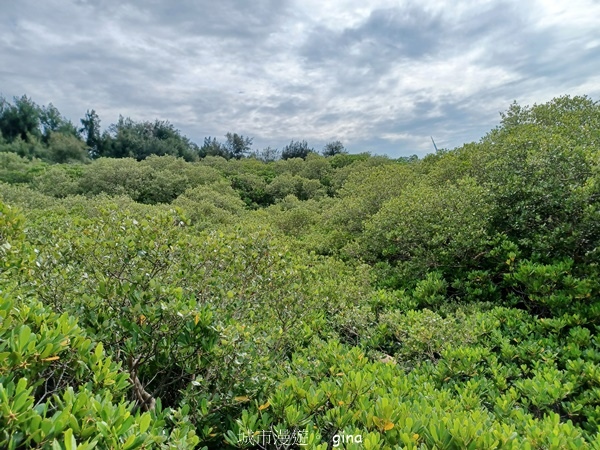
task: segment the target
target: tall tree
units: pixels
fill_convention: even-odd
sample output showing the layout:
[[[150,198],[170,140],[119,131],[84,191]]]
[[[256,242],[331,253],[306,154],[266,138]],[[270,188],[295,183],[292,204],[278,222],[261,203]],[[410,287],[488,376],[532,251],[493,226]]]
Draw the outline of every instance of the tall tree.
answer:
[[[108,156],[117,157],[133,157],[141,161],[151,155],[171,155],[181,157],[189,161],[197,159],[199,148],[171,124],[167,121],[156,120],[152,121],[136,122],[131,119],[120,116],[119,121],[108,128],[112,139]]]
[[[328,143],[325,145],[322,151],[323,156],[334,156],[337,154],[347,153],[347,152],[344,146],[341,141],[337,140]]]
[[[210,136],[204,138],[204,142],[202,146],[199,150],[199,154],[201,157],[212,156],[219,156],[224,158],[229,159],[229,154],[225,146],[215,138]]]
[[[278,160],[281,152],[276,148],[267,147],[259,151],[260,150],[255,150],[250,157],[260,160],[264,162],[272,162]]]
[[[79,131],[83,134],[89,153],[92,158],[95,158],[101,155],[101,143],[100,118],[93,108],[92,110],[87,111],[84,118],[80,119],[82,126]]]
[[[225,147],[231,158],[240,159],[249,153],[251,148],[253,139],[251,138],[245,137],[236,133],[231,133],[229,131],[226,135],[226,140]]]
[[[59,110],[51,103],[47,106],[42,106],[39,111],[39,117],[42,134],[42,140],[45,144],[49,144],[51,135],[54,133],[58,133],[66,135],[72,136],[78,139],[80,138],[79,131],[72,122],[60,114]]]
[[[14,97],[13,105],[0,96],[0,131],[5,139],[10,142],[18,138],[26,142],[41,138],[40,123],[40,119],[41,111],[38,105],[25,95],[21,97]]]
[[[295,141],[291,140],[290,144],[286,145],[282,151],[282,155],[281,156],[284,160],[292,158],[305,158],[309,153],[314,152],[315,149],[309,148],[308,144],[305,140],[299,141]]]

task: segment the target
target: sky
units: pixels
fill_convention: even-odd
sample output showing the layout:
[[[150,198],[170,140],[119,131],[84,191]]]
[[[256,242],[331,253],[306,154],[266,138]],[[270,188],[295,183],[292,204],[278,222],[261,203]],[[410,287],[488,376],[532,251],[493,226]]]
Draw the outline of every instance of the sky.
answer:
[[[254,149],[281,148],[292,140],[305,140],[318,151],[328,142],[339,139],[351,153],[368,152],[394,157],[432,153],[431,135],[439,148],[453,148],[479,139],[500,123],[500,114],[514,101],[526,106],[545,102],[560,95],[587,95],[598,101],[600,97],[600,32],[596,21],[600,14],[600,0],[453,1],[327,0],[0,0],[0,94],[8,99],[25,94],[41,105],[51,103],[76,124],[89,108],[97,110],[104,128],[118,120],[119,114],[137,120],[167,120],[200,146],[207,135],[222,140],[228,131],[254,138]]]

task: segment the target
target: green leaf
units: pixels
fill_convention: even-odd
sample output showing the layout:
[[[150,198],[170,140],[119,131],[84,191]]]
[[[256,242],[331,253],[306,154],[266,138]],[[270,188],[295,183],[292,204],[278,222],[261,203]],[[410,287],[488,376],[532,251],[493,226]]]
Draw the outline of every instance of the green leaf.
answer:
[[[145,433],[148,429],[150,425],[152,419],[150,415],[151,414],[145,413],[147,414],[142,415],[140,419],[139,425],[140,429],[140,433]]]
[[[77,444],[74,436],[73,435],[73,430],[70,428],[65,431],[64,436],[65,449],[68,450],[76,450],[77,448]]]

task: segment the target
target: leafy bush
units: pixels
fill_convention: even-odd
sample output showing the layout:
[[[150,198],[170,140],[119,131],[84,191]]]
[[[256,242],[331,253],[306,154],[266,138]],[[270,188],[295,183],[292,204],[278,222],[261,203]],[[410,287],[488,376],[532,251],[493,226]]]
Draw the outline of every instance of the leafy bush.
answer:
[[[449,275],[456,275],[462,269],[470,268],[471,264],[486,247],[488,236],[490,205],[486,190],[477,185],[473,179],[464,179],[456,185],[448,184],[442,189],[426,184],[413,185],[407,188],[403,194],[390,200],[368,221],[361,237],[359,251],[370,259],[384,258],[397,266],[403,276],[408,280],[422,277],[430,270],[437,270]]]
[[[326,158],[317,155],[267,162],[252,158],[226,160],[212,155],[191,163],[175,156],[148,156],[141,126],[123,121],[119,145],[109,149],[111,136],[94,135],[95,155],[106,149],[126,154],[132,138],[142,161],[102,158],[89,164],[48,164],[0,152],[0,291],[0,448],[251,448],[266,434],[302,438],[309,448],[398,448],[493,449],[600,448],[600,314],[598,272],[600,260],[600,169],[598,104],[582,97],[564,98],[529,108],[512,105],[500,124],[479,142],[416,160],[341,154]],[[76,134],[53,108],[39,109],[24,97],[20,111],[10,106],[3,127],[10,131],[0,144],[30,157],[41,149],[47,159],[53,133]],[[13,112],[31,117],[27,130],[13,127]],[[163,138],[148,135],[161,153],[169,153]],[[174,137],[175,130],[160,124],[147,128]],[[91,113],[86,124],[98,125]],[[36,128],[43,119],[49,128]]]
[[[4,261],[0,278],[4,286],[13,285],[14,293],[0,292],[0,410],[0,446],[7,449],[26,448],[61,448],[61,444],[69,448],[137,448],[152,446],[167,448],[196,445],[198,440],[186,417],[186,410],[163,410],[159,403],[152,412],[140,413],[133,402],[128,401],[130,375],[104,353],[103,344],[92,341],[68,313],[56,314],[34,298],[14,285],[17,273],[27,278],[31,270],[29,256],[32,252],[23,240],[22,221],[18,214],[0,203],[0,249]]]

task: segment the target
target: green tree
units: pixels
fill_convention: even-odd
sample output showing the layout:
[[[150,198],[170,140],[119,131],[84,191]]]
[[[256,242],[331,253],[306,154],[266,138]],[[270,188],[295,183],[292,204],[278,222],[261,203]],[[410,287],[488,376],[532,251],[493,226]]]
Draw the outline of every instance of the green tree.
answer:
[[[305,140],[300,141],[296,141],[292,140],[290,143],[283,148],[281,156],[283,160],[294,158],[306,158],[310,152],[314,152],[314,149],[310,148]]]
[[[132,157],[138,160],[142,160],[152,155],[172,155],[182,157],[190,162],[197,159],[199,151],[198,147],[167,121],[154,120],[154,121],[136,122],[129,118],[125,118],[121,116],[118,122],[110,126],[109,130],[112,140],[108,156],[117,157]]]
[[[220,142],[215,138],[210,136],[204,138],[204,142],[199,151],[199,155],[204,158],[204,157],[211,156],[215,157],[215,156],[224,158],[229,160],[229,154],[228,150],[225,145]]]
[[[338,154],[343,154],[347,153],[347,152],[344,146],[341,141],[337,140],[328,143],[325,145],[322,151],[323,156],[329,157],[330,156],[334,156]]]
[[[266,193],[276,199],[282,199],[292,194],[301,200],[307,200],[313,198],[318,198],[326,196],[326,188],[317,180],[312,180],[299,176],[286,173],[276,177],[266,188]]]
[[[0,131],[5,139],[10,142],[19,138],[25,142],[31,142],[37,139],[41,139],[40,122],[41,111],[39,106],[31,99],[25,95],[21,97],[14,97],[12,105],[2,97],[0,97]]]
[[[59,133],[75,137],[79,139],[79,132],[71,121],[62,116],[57,108],[51,103],[47,106],[42,106],[40,109],[40,121],[42,132],[42,140],[45,144],[49,144],[50,138],[53,133]]]
[[[324,222],[324,231],[328,236],[328,244],[331,249],[340,250],[356,239],[360,238],[366,224],[381,208],[383,204],[393,198],[400,196],[409,185],[415,182],[416,177],[412,168],[404,164],[395,163],[382,166],[368,167],[353,165],[346,166],[342,170],[348,174],[341,188],[337,192],[338,199],[327,213]]]
[[[253,139],[248,137],[245,137],[236,133],[232,133],[228,132],[226,135],[226,143],[224,144],[230,158],[240,159],[250,153],[251,148]]]
[[[598,143],[600,139],[600,104],[586,97],[560,97],[545,104],[523,107],[513,104],[503,116],[501,126],[491,131],[477,147],[465,153],[472,167],[473,174],[493,193],[497,207],[494,211],[493,222],[496,229],[503,232],[525,252],[525,257],[532,258],[539,262],[550,263],[557,258],[573,257],[578,263],[588,258],[600,242],[596,237],[596,228],[588,218],[598,214]]]
[[[329,179],[332,169],[328,159],[316,153],[310,153],[306,158],[303,164],[303,167],[300,175],[306,178],[318,180],[324,185],[328,185],[330,181]]]
[[[94,158],[101,156],[101,143],[102,135],[101,137],[100,118],[93,108],[92,110],[87,111],[84,118],[80,119],[82,126],[79,131],[82,133],[89,151],[91,157]]]
[[[243,173],[238,175],[234,175],[231,179],[231,185],[239,194],[241,198],[246,204],[247,206],[255,208],[271,204],[273,200],[272,196],[267,193],[267,183],[260,177],[251,173]]]
[[[19,136],[10,143],[0,144],[0,152],[5,152],[14,153],[24,158],[32,159],[36,158],[44,160],[48,160],[48,153],[47,148],[43,145],[41,141],[35,138],[30,135],[29,140],[24,140]]]
[[[271,162],[278,160],[281,156],[280,152],[277,148],[266,147],[260,151],[256,150],[250,156],[266,163]]]
[[[488,237],[492,204],[488,193],[472,179],[464,179],[455,184],[447,183],[442,186],[433,186],[425,182],[407,186],[402,194],[387,201],[375,215],[367,221],[364,232],[359,239],[363,255],[376,260],[386,260],[399,269],[401,278],[409,283],[425,276],[428,271],[437,270],[451,277],[457,276],[472,268],[477,256],[485,249]]]
[[[58,163],[83,162],[88,161],[88,152],[85,143],[75,136],[71,134],[63,134],[59,132],[50,132],[48,139],[48,155],[51,161]]]

